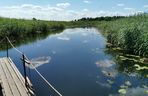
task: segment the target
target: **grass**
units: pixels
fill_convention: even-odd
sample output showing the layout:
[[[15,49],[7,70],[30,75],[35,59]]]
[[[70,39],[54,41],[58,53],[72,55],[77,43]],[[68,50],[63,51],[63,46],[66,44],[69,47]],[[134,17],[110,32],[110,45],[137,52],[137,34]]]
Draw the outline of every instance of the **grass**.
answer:
[[[119,47],[125,51],[126,53],[131,54],[142,56],[144,56],[148,57],[148,25],[148,14],[141,14],[143,15],[129,16],[131,17],[122,18],[117,20],[109,21],[103,21],[99,22],[96,24],[97,28],[99,28],[106,37],[108,42],[112,44],[112,47],[118,48]]]
[[[109,17],[85,18],[79,19],[81,20],[67,22],[57,21],[48,21],[36,20],[35,18],[32,20],[16,19],[2,18],[1,16],[0,21],[0,39],[7,35],[7,36],[16,38],[20,38],[28,36],[33,34],[37,34],[51,32],[57,30],[62,30],[66,28],[81,27],[95,27],[102,31],[102,35],[103,33],[105,37],[106,36],[108,44],[115,49],[119,49],[124,50],[125,53],[142,56],[147,57],[148,57],[148,14],[140,14],[138,15],[126,17],[120,17],[113,16],[115,17]]]
[[[12,37],[23,37],[33,34],[42,33],[51,32],[57,30],[63,30],[65,27],[63,23],[64,22],[49,21],[35,20],[37,19],[29,20],[20,19],[16,19],[2,18],[1,16],[0,21],[0,38],[1,38],[7,35],[7,36]]]

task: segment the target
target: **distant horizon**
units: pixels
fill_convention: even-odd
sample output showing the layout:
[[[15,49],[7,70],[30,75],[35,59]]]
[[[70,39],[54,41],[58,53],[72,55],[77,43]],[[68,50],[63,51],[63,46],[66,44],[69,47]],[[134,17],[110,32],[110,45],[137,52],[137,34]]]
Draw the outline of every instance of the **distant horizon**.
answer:
[[[146,0],[105,0],[70,0],[72,1],[66,0],[46,0],[42,1],[34,0],[15,0],[11,1],[9,0],[5,0],[0,2],[0,16],[9,18],[24,19],[29,19],[35,18],[40,20],[57,21],[69,21],[86,17],[92,18],[104,16],[126,16],[133,15],[139,13],[143,13],[148,11],[148,2],[146,2]]]
[[[73,21],[77,20],[76,21],[80,20],[84,18],[92,18],[93,19],[103,17],[114,17],[116,15],[112,16],[107,16],[93,17],[83,17],[76,19],[72,20],[67,20],[69,21],[65,20],[50,20],[38,19],[34,17],[32,18],[22,18],[8,17],[0,16],[0,18],[4,18],[8,19],[6,18],[11,19],[17,19],[20,20],[18,19],[25,20],[33,20],[34,19],[44,21],[62,21],[60,22],[64,21],[62,22],[66,21],[64,22]],[[148,14],[147,12],[143,12],[143,13],[140,13],[130,14],[122,17],[137,16],[135,15],[145,14],[145,13]],[[118,17],[119,16],[120,18],[121,15],[116,16]]]

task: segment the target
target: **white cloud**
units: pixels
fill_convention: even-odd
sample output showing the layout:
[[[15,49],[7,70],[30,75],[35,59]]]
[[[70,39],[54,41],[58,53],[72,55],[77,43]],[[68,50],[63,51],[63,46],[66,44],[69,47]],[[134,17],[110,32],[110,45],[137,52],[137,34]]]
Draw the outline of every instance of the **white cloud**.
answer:
[[[104,11],[103,10],[97,11],[93,11],[88,9],[84,9],[80,10],[79,11],[66,9],[66,7],[71,6],[67,3],[63,4],[57,4],[56,6],[52,6],[46,5],[48,6],[42,6],[30,4],[26,4],[15,6],[10,6],[0,7],[0,16],[14,18],[21,18],[32,19],[34,17],[38,19],[47,20],[66,20],[66,21],[70,20],[79,19],[83,17],[92,17],[109,16],[120,15],[124,16],[126,15],[133,14],[137,11],[130,11],[126,13],[124,12],[120,12],[116,11],[118,12]],[[132,8],[125,8],[125,10],[129,10]],[[61,7],[64,6],[65,6],[65,7]]]
[[[64,8],[66,8],[70,6],[72,4],[68,3],[59,3],[58,2],[57,7]]]
[[[137,11],[137,13],[144,13],[144,11]]]
[[[83,9],[83,11],[88,12],[86,11],[90,11],[87,9]]]
[[[144,8],[148,8],[148,5],[144,5]]]
[[[136,9],[127,7],[125,8],[124,9],[124,10],[135,11],[135,10]]]
[[[117,4],[117,6],[122,7],[125,5],[123,4]]]
[[[85,0],[82,2],[89,4],[91,3],[91,1]]]
[[[26,8],[29,9],[30,8],[34,8],[35,6],[36,5],[28,4],[24,4],[20,7],[22,8]]]

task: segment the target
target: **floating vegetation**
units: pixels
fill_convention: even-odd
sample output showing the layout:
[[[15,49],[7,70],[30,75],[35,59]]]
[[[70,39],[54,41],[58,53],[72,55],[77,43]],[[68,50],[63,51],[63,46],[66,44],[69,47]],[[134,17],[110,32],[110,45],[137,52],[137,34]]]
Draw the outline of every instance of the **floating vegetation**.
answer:
[[[120,88],[123,89],[127,89],[128,87],[129,86],[121,85]]]
[[[143,85],[143,88],[139,87],[133,88],[128,87],[132,85],[130,81],[124,81],[126,82],[122,85],[121,85],[119,90],[118,91],[121,96],[147,96],[148,95],[147,90],[148,92],[148,88],[147,85]],[[117,96],[118,96],[118,95],[117,94]]]
[[[132,77],[136,77],[138,76],[147,78],[148,65],[147,65],[148,63],[143,62],[144,59],[144,61],[148,60],[146,58],[142,58],[139,56],[132,55],[128,54],[123,54],[125,55],[121,54],[115,53],[117,54],[113,54],[116,61],[115,61],[118,66],[117,67],[118,71],[122,72],[127,75],[131,77],[132,75]]]
[[[121,94],[126,94],[126,89],[120,89],[117,91]]]
[[[119,47],[116,48],[112,48],[112,50],[117,51],[123,50]]]
[[[131,86],[132,85],[130,81],[126,81],[125,83],[127,86]]]
[[[118,90],[119,93],[123,95],[125,95],[127,92],[128,87],[132,85],[130,82],[131,81],[125,81],[125,85],[121,85],[120,88],[122,88]]]
[[[136,70],[148,70],[148,67],[146,66],[142,66],[141,68],[141,66],[137,64],[133,66],[137,67],[136,68]]]
[[[126,96],[148,96],[148,92],[147,94],[148,89],[146,88],[137,87],[135,88],[129,88],[125,91],[128,91],[126,92]]]
[[[148,90],[146,90],[147,95],[148,94]]]
[[[106,41],[106,46],[109,48],[113,46],[111,43],[107,42]]]
[[[135,88],[131,88],[123,89],[119,89],[118,91],[121,96],[148,96],[148,89],[146,88],[137,87]],[[117,94],[117,96],[118,96],[118,95]]]
[[[126,55],[122,56],[124,55],[121,56],[121,55],[117,57],[121,58],[119,59],[123,61],[126,60],[134,61],[136,63],[145,63],[144,60],[144,58],[140,58],[139,56],[135,57],[130,57]]]
[[[113,81],[108,79],[107,81],[109,84],[113,84],[115,82]]]

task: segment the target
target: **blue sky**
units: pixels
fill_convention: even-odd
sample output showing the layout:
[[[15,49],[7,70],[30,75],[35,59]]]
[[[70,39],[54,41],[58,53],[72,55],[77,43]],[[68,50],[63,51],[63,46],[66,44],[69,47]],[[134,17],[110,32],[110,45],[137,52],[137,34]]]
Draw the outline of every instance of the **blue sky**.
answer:
[[[49,20],[71,20],[80,18],[85,17],[91,17],[104,16],[123,15],[128,15],[140,12],[147,12],[148,10],[148,0],[4,0],[0,2],[0,16],[16,18],[23,18],[30,19],[34,17],[38,19]]]

